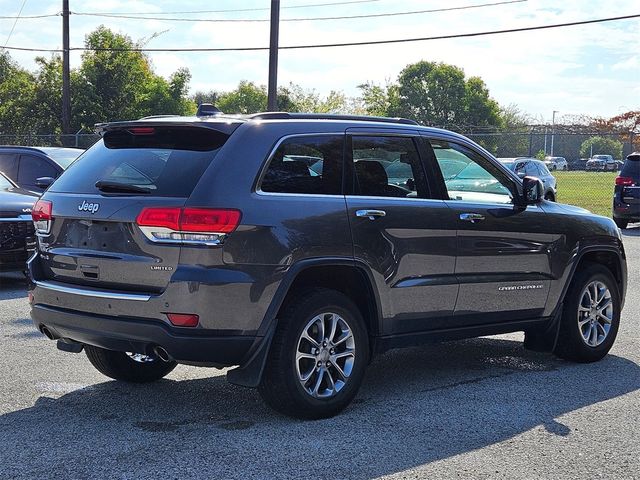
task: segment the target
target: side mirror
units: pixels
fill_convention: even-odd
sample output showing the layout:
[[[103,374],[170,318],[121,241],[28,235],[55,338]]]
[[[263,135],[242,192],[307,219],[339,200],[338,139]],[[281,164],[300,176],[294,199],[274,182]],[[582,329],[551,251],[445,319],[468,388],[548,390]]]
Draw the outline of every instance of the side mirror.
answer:
[[[525,205],[530,205],[539,203],[542,201],[544,193],[544,188],[543,184],[541,180],[535,177],[529,176],[525,176],[523,180],[523,194],[522,203]]]
[[[44,189],[48,188],[55,180],[54,178],[50,177],[40,177],[38,178],[37,178],[35,183],[37,187]]]

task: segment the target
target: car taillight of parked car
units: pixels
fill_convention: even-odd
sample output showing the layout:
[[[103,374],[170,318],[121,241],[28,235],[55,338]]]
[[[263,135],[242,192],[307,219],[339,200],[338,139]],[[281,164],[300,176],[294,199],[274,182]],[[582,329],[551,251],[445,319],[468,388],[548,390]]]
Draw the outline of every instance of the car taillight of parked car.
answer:
[[[629,177],[618,176],[615,180],[615,185],[624,186],[633,186],[635,182],[633,178]]]
[[[31,213],[35,228],[37,234],[48,234],[50,231],[52,216],[52,202],[45,200],[38,200],[32,209]]]
[[[178,243],[215,245],[220,244],[226,235],[234,231],[240,223],[241,211],[233,209],[186,208],[172,207],[149,207],[143,209],[136,219],[137,224],[148,239],[158,243]]]

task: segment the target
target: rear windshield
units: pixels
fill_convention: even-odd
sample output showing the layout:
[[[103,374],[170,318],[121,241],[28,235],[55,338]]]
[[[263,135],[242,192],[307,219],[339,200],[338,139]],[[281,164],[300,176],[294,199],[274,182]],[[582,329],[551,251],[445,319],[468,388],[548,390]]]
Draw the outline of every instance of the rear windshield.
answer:
[[[622,169],[619,176],[635,178],[636,180],[640,179],[640,155],[638,156],[633,156],[626,159]]]
[[[140,127],[127,130],[107,131],[101,140],[92,147],[63,173],[49,190],[56,192],[97,194],[102,192],[95,186],[97,182],[139,187],[153,196],[180,197],[188,197],[210,163],[227,139],[229,135],[207,128],[173,127]]]

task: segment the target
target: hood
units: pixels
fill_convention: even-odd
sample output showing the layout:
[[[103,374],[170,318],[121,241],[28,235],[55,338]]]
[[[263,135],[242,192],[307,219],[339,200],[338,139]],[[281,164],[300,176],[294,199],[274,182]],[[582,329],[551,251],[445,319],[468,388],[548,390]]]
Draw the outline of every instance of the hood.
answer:
[[[30,215],[31,209],[38,198],[38,195],[19,188],[11,188],[4,190],[0,190],[0,217],[6,217],[24,215]]]
[[[555,202],[554,205],[561,210],[568,213],[573,214],[591,214],[593,213],[588,210],[577,206],[572,205],[559,203]]]

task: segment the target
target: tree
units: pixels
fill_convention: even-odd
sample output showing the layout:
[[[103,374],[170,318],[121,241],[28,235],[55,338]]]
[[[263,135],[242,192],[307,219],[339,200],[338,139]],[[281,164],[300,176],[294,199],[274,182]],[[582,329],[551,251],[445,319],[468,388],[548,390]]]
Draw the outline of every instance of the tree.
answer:
[[[380,116],[397,116],[399,111],[399,95],[398,86],[389,82],[384,87],[368,82],[358,86],[361,92],[360,100],[363,105],[364,112],[369,115]]]
[[[580,147],[580,156],[584,158],[589,157],[592,155],[601,154],[605,154],[613,156],[613,158],[618,159],[622,158],[623,144],[619,141],[611,138],[596,136],[588,139],[583,142]]]
[[[85,47],[90,49],[82,55],[82,64],[76,75],[72,75],[74,128],[91,128],[95,123],[107,121],[133,119],[156,114],[186,114],[194,112],[194,104],[185,98],[190,76],[188,70],[182,69],[174,73],[168,81],[154,73],[149,59],[144,53],[136,50],[137,46],[128,36],[115,33],[103,26],[101,26],[86,36]]]
[[[36,111],[34,111],[36,86],[34,75],[26,70],[19,67],[6,51],[1,51],[0,56],[0,134],[28,134],[33,131]]]

